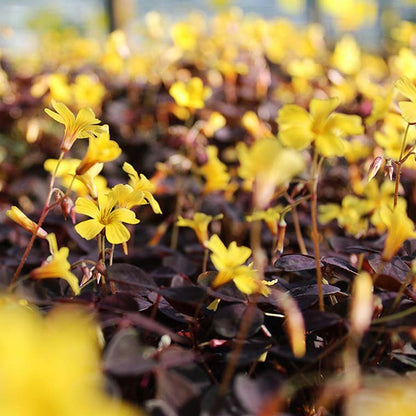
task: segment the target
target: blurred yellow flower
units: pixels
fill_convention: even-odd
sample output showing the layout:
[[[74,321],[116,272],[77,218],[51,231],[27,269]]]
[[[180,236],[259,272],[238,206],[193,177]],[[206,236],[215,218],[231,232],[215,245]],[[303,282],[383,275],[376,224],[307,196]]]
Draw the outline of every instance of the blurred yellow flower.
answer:
[[[100,350],[97,334],[97,327],[85,310],[73,307],[61,307],[53,309],[45,319],[36,309],[23,305],[13,299],[2,297],[0,301],[0,328],[7,336],[0,339],[0,371],[2,379],[2,387],[0,391],[0,415],[17,415],[44,416],[49,415],[72,416],[85,415],[116,416],[137,416],[141,414],[138,410],[111,397],[106,392],[106,382],[103,376],[100,361]]]
[[[342,72],[347,75],[351,75],[356,74],[360,70],[361,64],[361,54],[360,49],[357,43],[354,38],[350,35],[344,35],[342,39],[336,44],[332,58],[332,63],[334,67],[338,69]]]
[[[213,137],[216,132],[225,126],[226,122],[226,121],[225,117],[220,113],[215,111],[210,114],[210,115],[209,119],[203,124],[202,131],[206,137],[211,138],[209,137]]]
[[[153,212],[157,214],[161,214],[162,212],[158,203],[152,194],[155,190],[155,186],[148,180],[144,174],[140,174],[140,178],[137,172],[129,162],[125,162],[122,167],[123,171],[127,173],[130,179],[130,186],[135,190],[139,190],[143,192],[145,200],[151,205]]]
[[[273,135],[268,127],[262,122],[254,111],[248,111],[242,116],[241,123],[246,130],[254,137],[252,138],[259,139],[265,137],[273,137]]]
[[[338,98],[330,98],[328,99],[312,99],[310,103],[310,113],[300,106],[293,104],[289,104],[282,107],[279,111],[277,119],[279,126],[279,132],[278,137],[284,145],[292,147],[299,150],[306,148],[313,142],[318,152],[323,156],[329,157],[334,156],[343,156],[346,149],[344,136],[359,134],[363,133],[363,128],[360,117],[356,115],[349,115],[337,113],[333,113],[339,102]]]
[[[341,205],[333,203],[325,204],[321,204],[319,207],[319,223],[326,224],[335,219],[337,220],[338,225],[344,229],[348,233],[355,236],[360,236],[366,233],[368,226],[368,220],[365,216],[369,213],[369,208],[365,200],[359,198],[353,195],[348,195],[343,198]]]
[[[171,86],[169,90],[169,94],[173,97],[177,105],[191,109],[200,109],[204,108],[205,104],[205,100],[210,96],[212,92],[210,88],[204,85],[202,80],[198,77],[194,77],[187,81],[186,83],[182,81],[177,81]]]
[[[347,400],[345,406],[345,416],[355,416],[363,413],[367,416],[388,416],[392,415],[409,416],[413,416],[416,412],[416,403],[414,399],[414,392],[416,388],[416,382],[409,376],[380,376],[370,377],[364,381],[364,386],[359,390],[350,395]]]
[[[89,145],[86,153],[76,170],[76,175],[83,175],[96,164],[112,161],[119,157],[122,151],[117,142],[110,139],[108,125],[104,125],[98,133],[97,131],[97,136],[91,136],[89,139]]]
[[[101,122],[95,116],[94,112],[89,108],[82,108],[75,117],[65,104],[52,100],[51,103],[56,112],[46,108],[45,111],[51,118],[65,126],[64,136],[61,143],[61,150],[65,152],[69,151],[76,139],[87,138],[99,133],[103,127],[96,125]]]
[[[384,249],[382,255],[383,260],[390,261],[407,239],[416,238],[415,226],[412,220],[407,215],[406,208],[406,204],[397,204],[393,211],[392,211],[390,207],[385,205],[380,208],[380,216],[387,230],[387,237],[385,241]]]
[[[43,228],[37,226],[35,222],[31,220],[16,206],[12,206],[9,210],[6,211],[6,215],[12,220],[21,226],[27,231],[32,234],[36,233],[37,237],[45,239],[48,234]]]
[[[254,200],[256,209],[266,209],[272,198],[276,188],[286,185],[293,177],[302,172],[305,166],[303,158],[299,153],[292,149],[283,148],[277,139],[273,138],[263,138],[258,140],[250,147],[243,143],[238,143],[236,148],[240,166],[238,172],[239,176],[253,184]]]
[[[212,251],[211,258],[212,263],[219,272],[212,283],[213,287],[217,287],[233,281],[238,289],[243,293],[249,295],[255,293],[260,293],[266,296],[271,292],[266,281],[260,280],[256,271],[252,269],[251,265],[243,265],[251,255],[251,249],[244,246],[237,246],[236,242],[232,241],[228,247],[225,246],[218,235],[214,234],[208,242],[208,248]]]
[[[126,208],[115,208],[117,201],[114,194],[110,193],[108,194],[99,194],[97,204],[86,198],[80,197],[76,200],[75,207],[76,212],[92,218],[76,224],[75,229],[82,237],[88,240],[95,238],[98,234],[104,230],[106,238],[111,244],[120,244],[130,240],[130,233],[123,223],[134,224],[140,223],[133,211]]]
[[[33,269],[30,273],[30,277],[34,279],[61,278],[67,281],[75,295],[80,294],[80,289],[78,279],[70,270],[71,266],[67,259],[69,254],[69,250],[68,247],[62,247],[58,250],[55,234],[52,233],[47,236],[51,250],[51,255],[40,267]]]
[[[399,101],[399,105],[403,118],[410,124],[416,124],[416,87],[410,79],[403,75],[397,82],[396,80],[395,86],[399,91],[403,95],[411,101]]]
[[[199,171],[206,181],[203,190],[204,194],[217,191],[226,190],[227,187],[230,181],[230,176],[227,170],[227,166],[223,163],[222,163],[218,157],[218,150],[216,146],[208,146],[206,149],[208,160],[204,165],[200,167]]]
[[[90,107],[95,110],[99,110],[106,92],[104,85],[101,83],[96,75],[88,74],[80,74],[76,76],[74,83],[71,85],[71,89],[77,108]]]
[[[278,236],[278,225],[283,209],[284,209],[282,205],[277,206],[268,208],[267,210],[258,210],[254,211],[251,215],[246,215],[246,220],[249,222],[264,220],[269,229],[273,236]]]
[[[208,226],[212,221],[218,219],[220,219],[224,216],[221,214],[217,215],[214,217],[201,212],[196,212],[193,216],[193,218],[186,219],[179,215],[177,220],[176,225],[182,227],[189,227],[193,229],[201,245],[205,248],[207,247],[208,239],[209,239],[208,234]]]

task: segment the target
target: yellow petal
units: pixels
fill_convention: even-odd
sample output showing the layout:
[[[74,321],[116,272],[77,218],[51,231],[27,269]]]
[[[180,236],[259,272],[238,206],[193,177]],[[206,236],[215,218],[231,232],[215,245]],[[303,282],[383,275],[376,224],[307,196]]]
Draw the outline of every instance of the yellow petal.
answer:
[[[398,103],[402,114],[402,116],[408,123],[412,124],[416,123],[416,105],[414,102],[406,101],[402,101]]]
[[[80,236],[88,240],[90,240],[97,236],[101,231],[104,227],[104,225],[100,224],[97,220],[93,219],[89,220],[87,220],[82,222],[75,225],[75,229]]]
[[[111,223],[106,225],[105,230],[107,240],[112,244],[120,244],[129,240],[130,238],[130,234],[126,227],[120,222],[113,222]]]

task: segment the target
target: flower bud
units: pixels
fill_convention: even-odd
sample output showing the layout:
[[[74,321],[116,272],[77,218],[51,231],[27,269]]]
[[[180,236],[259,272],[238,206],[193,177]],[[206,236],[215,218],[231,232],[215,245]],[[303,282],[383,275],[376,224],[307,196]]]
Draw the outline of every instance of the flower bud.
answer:
[[[372,162],[370,165],[368,172],[368,182],[370,182],[376,175],[380,169],[384,159],[382,156],[377,156]]]
[[[66,220],[68,216],[70,217],[73,224],[75,224],[76,221],[75,216],[75,205],[73,201],[70,197],[66,196],[65,195],[62,199],[61,203],[61,207],[65,220]]]
[[[387,160],[384,168],[384,172],[385,176],[388,176],[390,180],[393,180],[393,175],[394,169],[391,159]]]
[[[18,207],[13,206],[8,210],[6,211],[6,215],[15,222],[24,228],[24,229],[32,234],[36,234],[40,238],[45,239],[48,234],[44,229],[40,227],[33,221],[28,218]]]
[[[282,253],[284,248],[284,242],[287,225],[287,224],[283,216],[282,216],[279,221],[278,228],[278,240],[277,244],[276,249],[277,252]]]

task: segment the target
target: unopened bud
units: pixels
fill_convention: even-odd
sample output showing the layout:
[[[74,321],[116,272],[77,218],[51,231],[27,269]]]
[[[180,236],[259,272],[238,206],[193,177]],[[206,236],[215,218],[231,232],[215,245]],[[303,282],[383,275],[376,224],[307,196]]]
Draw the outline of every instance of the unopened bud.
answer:
[[[377,156],[372,162],[370,165],[368,172],[368,182],[370,182],[376,175],[380,169],[384,159],[382,156]]]
[[[70,217],[73,224],[75,224],[75,205],[73,201],[70,197],[66,196],[65,195],[62,199],[61,203],[61,207],[65,220],[66,220],[68,216]]]
[[[6,215],[15,222],[21,226],[30,233],[35,234],[39,237],[45,239],[48,234],[44,229],[40,227],[34,222],[27,217],[20,209],[13,205],[9,210],[6,211]]]
[[[82,286],[89,281],[92,277],[92,271],[87,266],[85,262],[82,262],[81,267],[83,274],[82,278],[81,283],[80,285]]]
[[[384,172],[385,176],[388,176],[390,180],[393,180],[393,175],[394,169],[391,159],[387,160],[384,168]]]
[[[276,249],[277,252],[282,253],[284,248],[284,242],[287,225],[287,224],[283,216],[282,216],[279,221],[278,228],[278,239]]]

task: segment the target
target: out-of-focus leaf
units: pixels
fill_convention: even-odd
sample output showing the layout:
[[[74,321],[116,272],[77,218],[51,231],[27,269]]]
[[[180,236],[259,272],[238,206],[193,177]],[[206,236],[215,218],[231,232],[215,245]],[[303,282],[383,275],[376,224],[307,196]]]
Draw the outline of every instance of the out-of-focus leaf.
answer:
[[[291,289],[290,292],[291,296],[295,298],[297,298],[303,296],[308,296],[313,295],[318,296],[318,288],[317,284],[312,284],[310,285],[301,286]],[[324,295],[329,295],[334,294],[338,292],[340,292],[340,290],[337,286],[329,285],[324,284],[323,286],[322,284],[322,290]]]
[[[340,316],[335,313],[331,312],[326,312],[315,310],[308,310],[303,313],[305,328],[306,332],[312,332],[330,327],[339,324],[343,322],[343,320]]]
[[[217,333],[226,338],[234,338],[238,333],[242,320],[248,307],[254,308],[250,326],[247,337],[249,337],[257,332],[260,328],[264,321],[264,314],[257,307],[251,306],[247,306],[239,303],[224,306],[219,308],[214,315],[213,322],[213,327]]]
[[[149,347],[146,347],[140,344],[136,331],[132,329],[125,329],[119,331],[112,339],[105,351],[103,361],[104,369],[115,375],[124,376],[130,376],[142,374],[151,371],[157,366],[157,362],[151,358],[148,357]]]
[[[107,310],[116,309],[114,310],[137,311],[138,309],[138,304],[136,300],[132,296],[125,294],[118,293],[113,295],[107,296],[98,302],[98,307],[103,308]]]
[[[205,299],[207,295],[207,290],[200,286],[183,286],[181,287],[173,287],[161,289],[159,293],[170,301],[174,301],[178,303],[181,303],[193,305],[198,305],[202,303]]]
[[[402,282],[405,280],[406,276],[409,271],[409,266],[405,263],[398,257],[394,257],[391,261],[383,265],[383,269],[379,270],[382,263],[381,256],[377,255],[370,255],[368,259],[369,264],[373,270],[378,272],[381,274],[389,275],[397,279]]]

